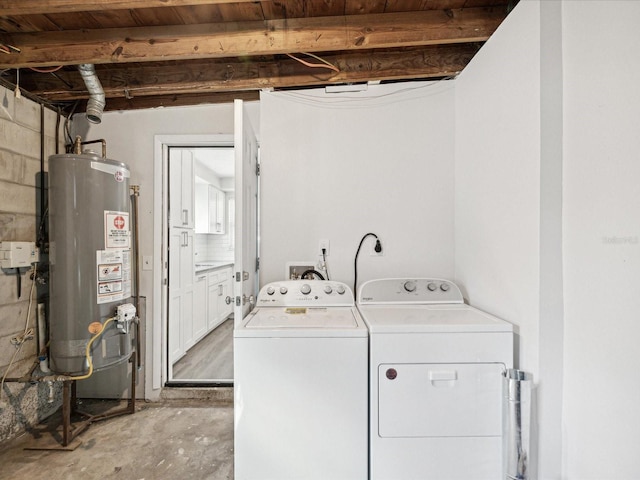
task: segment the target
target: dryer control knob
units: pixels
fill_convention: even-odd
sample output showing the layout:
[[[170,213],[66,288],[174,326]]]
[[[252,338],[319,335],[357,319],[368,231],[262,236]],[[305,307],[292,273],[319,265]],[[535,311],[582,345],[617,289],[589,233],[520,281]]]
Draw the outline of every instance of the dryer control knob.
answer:
[[[427,287],[429,291],[435,291],[437,289],[437,285],[434,283],[432,282],[428,284]]]
[[[404,284],[404,289],[408,292],[414,292],[416,289],[416,282],[414,281],[406,281]]]
[[[269,286],[266,291],[266,292],[268,295],[272,295],[276,292],[275,291],[274,287],[270,286]]]
[[[311,288],[310,285],[306,284],[303,284],[300,288],[300,292],[305,295],[307,295],[311,292]]]
[[[343,295],[345,292],[346,291],[344,286],[342,285],[338,285],[336,289],[337,293],[341,295]]]
[[[287,294],[288,290],[286,286],[282,286],[281,288],[280,286],[280,292],[282,295]]]
[[[444,283],[440,285],[440,289],[444,292],[447,292],[450,288],[449,284]]]
[[[327,294],[331,294],[333,290],[331,286],[329,285],[327,285],[326,287],[325,285],[324,292]]]

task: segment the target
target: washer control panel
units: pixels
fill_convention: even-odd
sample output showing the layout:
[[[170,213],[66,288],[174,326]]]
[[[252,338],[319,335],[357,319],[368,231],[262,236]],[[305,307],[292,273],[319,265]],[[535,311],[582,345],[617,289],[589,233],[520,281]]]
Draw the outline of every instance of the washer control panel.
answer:
[[[411,304],[454,303],[464,303],[462,294],[458,286],[449,280],[433,278],[391,278],[373,280],[366,282],[359,288],[358,303],[363,304]]]
[[[270,283],[262,287],[258,295],[257,306],[315,306],[319,307],[332,306],[354,306],[355,303],[353,294],[350,288],[345,284],[341,282],[321,280],[286,280],[284,281]]]

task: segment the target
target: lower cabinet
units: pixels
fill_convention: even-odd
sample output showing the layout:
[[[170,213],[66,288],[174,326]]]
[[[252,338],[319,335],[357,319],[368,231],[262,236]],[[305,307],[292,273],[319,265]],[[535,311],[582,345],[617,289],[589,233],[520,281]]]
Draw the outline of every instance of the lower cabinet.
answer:
[[[195,276],[191,293],[188,299],[190,306],[186,315],[178,316],[178,312],[171,312],[177,318],[182,318],[180,323],[175,322],[171,325],[179,327],[179,331],[175,328],[170,332],[170,336],[176,344],[176,352],[172,352],[172,360],[175,361],[200,340],[224,321],[233,312],[232,289],[232,266],[214,270],[198,272]],[[181,308],[179,302],[175,302],[176,308]],[[229,296],[229,303],[226,302]]]
[[[209,331],[215,328],[225,320],[232,311],[231,283],[232,267],[226,268],[214,271],[208,274],[208,292],[207,299],[208,309],[207,322]],[[227,297],[229,297],[229,303],[227,303]]]
[[[207,305],[206,299],[207,295],[207,274],[197,274],[194,283],[194,304],[193,311],[192,334],[192,343],[186,347],[188,348],[194,344],[208,332]]]

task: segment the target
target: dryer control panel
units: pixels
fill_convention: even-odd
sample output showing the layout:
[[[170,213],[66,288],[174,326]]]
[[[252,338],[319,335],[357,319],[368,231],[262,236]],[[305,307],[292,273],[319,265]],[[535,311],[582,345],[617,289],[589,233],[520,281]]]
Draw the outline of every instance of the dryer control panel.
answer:
[[[359,288],[358,302],[363,305],[368,304],[417,304],[464,303],[462,293],[457,285],[449,280],[433,278],[389,278],[367,281]]]
[[[314,306],[319,307],[342,306],[354,306],[355,302],[351,289],[345,284],[341,282],[321,280],[288,280],[266,284],[258,293],[257,307],[279,307]]]

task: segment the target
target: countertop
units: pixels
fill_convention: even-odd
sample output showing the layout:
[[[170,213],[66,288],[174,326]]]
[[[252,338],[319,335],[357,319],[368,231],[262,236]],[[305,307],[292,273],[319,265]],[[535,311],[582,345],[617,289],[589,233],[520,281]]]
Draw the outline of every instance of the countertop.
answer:
[[[199,262],[195,263],[195,274],[200,273],[209,270],[213,270],[222,268],[227,267],[232,267],[235,263],[232,261],[212,261],[208,262],[202,261],[204,262]]]

